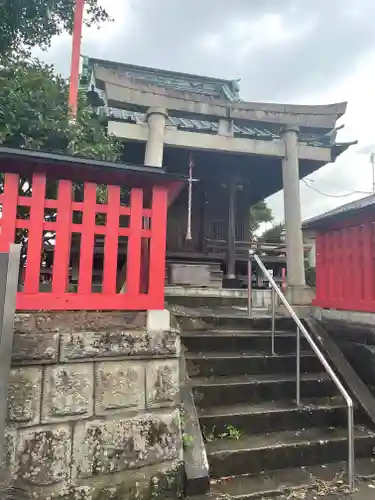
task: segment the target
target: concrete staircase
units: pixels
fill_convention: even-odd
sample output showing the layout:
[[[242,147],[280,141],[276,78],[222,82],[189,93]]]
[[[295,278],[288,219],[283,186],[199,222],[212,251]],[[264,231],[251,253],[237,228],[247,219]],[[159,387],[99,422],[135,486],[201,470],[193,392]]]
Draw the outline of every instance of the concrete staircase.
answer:
[[[335,387],[304,340],[301,343],[301,389],[302,405],[297,407],[295,401],[295,353],[296,337],[294,325],[285,319],[277,319],[276,356],[271,356],[270,318],[255,319],[222,317],[211,323],[214,327],[201,331],[186,331],[182,333],[187,369],[192,387],[210,467],[211,492],[198,499],[231,499],[242,500],[260,498],[310,498],[310,489],[324,497],[318,488],[327,488],[327,493],[345,490],[345,476],[348,444],[346,406]],[[356,414],[355,442],[358,474],[362,476],[375,475],[375,463],[372,459],[375,442],[375,433],[361,421],[361,416]]]

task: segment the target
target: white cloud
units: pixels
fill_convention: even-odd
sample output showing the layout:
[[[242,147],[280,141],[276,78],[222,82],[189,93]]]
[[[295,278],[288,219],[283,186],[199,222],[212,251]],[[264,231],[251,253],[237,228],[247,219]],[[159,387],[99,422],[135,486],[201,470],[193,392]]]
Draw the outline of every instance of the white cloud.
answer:
[[[135,11],[132,0],[121,1],[105,0],[101,0],[100,4],[106,9],[109,15],[114,21],[105,23],[99,28],[84,26],[82,32],[82,39],[81,54],[88,54],[94,57],[107,59],[111,59],[110,54],[116,40],[121,39],[122,43],[127,39],[131,38],[138,25]],[[69,77],[72,37],[66,33],[53,39],[51,46],[46,52],[39,49],[34,50],[34,54],[50,64],[55,64],[58,71],[62,73],[65,77]],[[95,53],[92,53],[92,47],[95,47]]]
[[[301,182],[302,217],[309,217],[361,196],[354,193],[352,197],[336,197],[351,191],[371,191],[372,178],[368,155],[375,147],[375,137],[372,118],[375,114],[375,31],[373,25],[375,10],[375,0],[282,0],[263,0],[259,3],[248,0],[237,0],[231,9],[224,0],[115,0],[101,0],[116,21],[99,29],[84,29],[82,52],[91,56],[226,78],[241,78],[241,92],[244,99],[319,104],[348,100],[348,111],[342,120],[346,127],[339,134],[339,140],[359,139],[359,144],[344,154],[333,164],[327,165],[309,177],[316,189],[335,196],[323,196]],[[46,61],[56,63],[58,70],[69,75],[71,40],[68,34],[54,40],[50,51],[41,55]],[[282,194],[278,193],[269,200],[279,221],[283,218]]]
[[[353,146],[345,153],[338,158],[334,164],[327,164],[309,177],[314,182],[311,183],[312,188],[307,187],[305,183],[300,183],[302,213],[302,218],[308,218],[364,196],[372,190],[372,171],[369,159],[370,152],[375,150],[375,135],[373,129],[373,117],[375,113],[375,102],[373,84],[375,80],[375,50],[365,58],[354,70],[351,75],[333,87],[316,95],[308,95],[301,101],[312,104],[327,103],[348,100],[348,107],[347,112],[341,120],[345,125],[344,129],[338,133],[338,140],[343,141],[359,140],[358,146]],[[269,203],[279,221],[283,219],[283,205],[282,192],[270,197]],[[332,196],[325,196],[311,189],[313,188]],[[352,196],[345,196],[352,191]]]

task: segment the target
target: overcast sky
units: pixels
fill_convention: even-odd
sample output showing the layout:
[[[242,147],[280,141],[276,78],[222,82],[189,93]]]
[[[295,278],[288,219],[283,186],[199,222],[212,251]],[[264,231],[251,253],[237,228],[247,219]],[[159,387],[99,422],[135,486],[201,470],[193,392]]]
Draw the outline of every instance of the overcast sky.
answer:
[[[317,190],[329,195],[320,194],[301,181],[301,195],[303,219],[366,195],[352,191],[367,193],[372,191],[372,177],[369,154],[375,147],[375,0],[233,0],[232,4],[223,0],[101,0],[115,21],[101,28],[84,30],[82,53],[93,57],[230,79],[241,78],[240,86],[242,99],[253,101],[314,104],[348,101],[348,111],[341,121],[346,126],[338,136],[339,140],[358,140],[359,144],[344,154],[333,164],[327,165],[308,178],[308,183]],[[70,37],[65,35],[55,39],[48,53],[37,54],[47,61],[55,63],[58,70],[67,75],[70,62]],[[283,205],[281,192],[268,199],[278,220],[283,220]]]

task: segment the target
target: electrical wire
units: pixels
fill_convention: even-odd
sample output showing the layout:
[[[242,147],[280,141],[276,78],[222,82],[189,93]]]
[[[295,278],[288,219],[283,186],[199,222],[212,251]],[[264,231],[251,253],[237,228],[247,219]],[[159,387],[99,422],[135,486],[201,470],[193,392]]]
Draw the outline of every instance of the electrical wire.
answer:
[[[322,195],[333,198],[342,198],[354,195],[355,194],[370,195],[375,193],[370,192],[360,191],[352,191],[348,193],[342,194],[336,194],[338,195],[326,193],[312,186],[304,179],[302,179],[305,185],[314,191]]]

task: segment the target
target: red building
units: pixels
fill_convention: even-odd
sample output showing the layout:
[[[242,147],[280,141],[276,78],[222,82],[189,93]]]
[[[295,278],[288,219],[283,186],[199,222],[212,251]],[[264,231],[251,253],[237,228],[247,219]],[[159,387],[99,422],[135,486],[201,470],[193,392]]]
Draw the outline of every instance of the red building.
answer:
[[[316,297],[313,304],[322,308],[324,308],[369,312],[375,312],[375,269],[374,265],[375,253],[375,194],[344,205],[307,221],[303,225],[303,229],[306,234],[315,237],[316,253]]]

